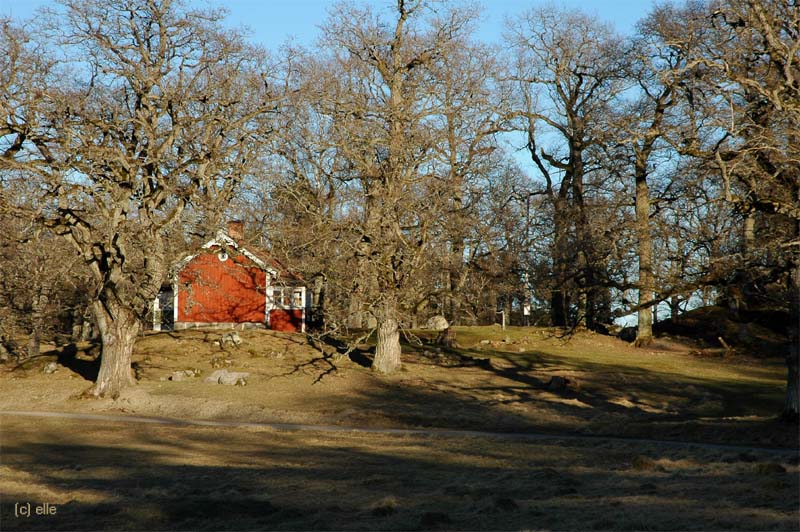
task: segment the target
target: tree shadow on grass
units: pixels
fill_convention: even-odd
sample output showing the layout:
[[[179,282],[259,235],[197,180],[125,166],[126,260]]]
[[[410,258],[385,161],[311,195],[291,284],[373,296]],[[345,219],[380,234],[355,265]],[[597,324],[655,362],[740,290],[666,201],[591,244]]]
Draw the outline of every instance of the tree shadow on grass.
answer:
[[[72,343],[61,348],[57,356],[57,360],[58,364],[69,369],[86,380],[92,382],[96,381],[99,372],[100,364],[100,356],[97,355],[92,358],[87,358],[86,350],[80,352],[76,344]],[[99,349],[99,346],[93,345],[92,348]],[[83,352],[83,356],[78,355]]]
[[[752,415],[757,412],[778,412],[781,406],[782,391],[773,385],[752,381],[729,382],[699,374],[693,376],[662,371],[655,372],[646,368],[627,365],[616,365],[605,362],[595,363],[583,360],[574,365],[540,351],[528,351],[519,355],[498,351],[488,352],[495,362],[488,368],[494,375],[541,389],[553,389],[548,379],[560,373],[569,376],[573,371],[589,376],[591,381],[578,377],[575,386],[566,385],[559,393],[569,399],[578,399],[593,406],[614,409],[614,401],[623,398],[635,408],[639,402],[637,395],[681,399],[694,393],[699,398],[715,393],[720,401],[719,415],[732,416]],[[487,356],[487,351],[461,350],[465,354],[473,356]],[[643,411],[652,410],[651,406],[642,401],[640,405],[645,407]],[[686,415],[677,412],[670,417],[682,418]]]
[[[351,412],[340,423],[373,426],[417,426],[477,430],[589,433],[615,436],[729,443],[750,443],[755,445],[797,447],[796,428],[778,423],[768,415],[755,420],[730,419],[731,416],[750,416],[758,412],[778,412],[782,395],[775,386],[755,380],[729,383],[699,374],[695,376],[582,360],[573,364],[544,352],[528,351],[519,354],[496,350],[449,348],[430,345],[414,346],[406,344],[404,348],[404,369],[400,376],[384,377],[376,375],[378,389],[358,394]],[[350,352],[350,359],[363,367],[370,367],[371,353],[364,349]],[[462,372],[457,379],[447,379],[449,369]],[[475,376],[470,379],[461,379],[465,370]],[[347,347],[343,344],[338,347],[340,354]]]
[[[337,434],[176,426],[129,425],[99,421],[42,420],[35,425],[13,418],[2,442],[6,483],[1,507],[4,530],[506,530],[533,529],[584,530],[668,530],[683,529],[724,530],[790,529],[797,513],[797,476],[782,472],[771,456],[755,454],[745,460],[735,453],[617,443],[612,445],[555,439],[527,442],[472,438]],[[14,517],[14,503],[56,504],[55,516]]]
[[[779,422],[772,416],[743,419],[730,418],[731,415],[750,416],[759,411],[772,412],[779,408],[781,397],[776,387],[756,382],[728,383],[697,376],[656,372],[643,368],[584,362],[574,368],[547,353],[533,351],[518,355],[503,352],[443,349],[452,360],[432,377],[423,368],[436,364],[413,352],[405,354],[404,377],[381,379],[383,387],[374,393],[361,393],[361,416],[350,421],[369,424],[373,418],[386,425],[425,426],[475,430],[554,432],[736,444],[797,448],[796,427]],[[446,372],[450,367],[470,371],[472,378],[447,379]]]

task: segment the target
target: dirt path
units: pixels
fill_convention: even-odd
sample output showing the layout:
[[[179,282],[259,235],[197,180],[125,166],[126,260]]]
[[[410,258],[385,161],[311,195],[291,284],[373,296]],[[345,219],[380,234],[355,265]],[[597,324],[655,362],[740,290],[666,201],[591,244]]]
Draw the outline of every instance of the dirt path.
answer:
[[[220,427],[232,427],[261,428],[281,431],[342,433],[461,438],[466,437],[522,441],[539,441],[557,439],[584,442],[596,441],[653,444],[662,446],[689,447],[707,450],[730,451],[755,451],[789,457],[798,455],[798,450],[728,444],[715,444],[696,442],[602,436],[581,435],[557,433],[521,433],[444,429],[401,429],[315,424],[272,423],[190,419],[182,418],[133,416],[38,411],[0,411],[0,416],[9,416],[101,421],[147,424]]]

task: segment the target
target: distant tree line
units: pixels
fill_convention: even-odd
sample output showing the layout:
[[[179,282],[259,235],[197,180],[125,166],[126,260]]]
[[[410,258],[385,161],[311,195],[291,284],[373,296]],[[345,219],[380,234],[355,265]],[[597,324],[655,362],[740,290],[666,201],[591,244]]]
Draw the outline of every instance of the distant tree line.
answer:
[[[800,291],[800,9],[785,0],[716,0],[656,5],[628,37],[582,12],[547,7],[514,14],[500,42],[488,44],[474,38],[480,10],[468,4],[398,0],[387,9],[347,3],[331,12],[314,49],[286,46],[271,55],[222,25],[223,11],[196,10],[170,0],[66,1],[27,24],[4,19],[0,39],[0,155],[3,322],[40,336],[45,308],[79,307],[69,290],[79,286],[104,343],[101,373],[93,393],[114,395],[130,382],[130,354],[148,305],[164,281],[174,255],[215,229],[225,217],[244,217],[268,243],[270,250],[316,285],[326,330],[363,330],[377,333],[375,368],[388,373],[401,366],[400,333],[439,313],[455,324],[492,323],[498,310],[517,317],[530,307],[529,323],[606,331],[617,317],[636,313],[638,346],[650,343],[657,309],[676,317],[689,306],[717,302],[743,313],[754,308],[788,312],[791,340],[786,414],[797,416]],[[54,270],[46,274],[22,265],[25,260]]]

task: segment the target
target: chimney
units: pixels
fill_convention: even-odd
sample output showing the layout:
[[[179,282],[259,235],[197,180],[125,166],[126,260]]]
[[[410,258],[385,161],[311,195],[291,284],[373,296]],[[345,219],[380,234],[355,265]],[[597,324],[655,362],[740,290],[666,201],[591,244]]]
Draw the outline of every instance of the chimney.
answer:
[[[230,220],[227,224],[227,231],[229,236],[233,239],[238,241],[244,239],[244,222],[240,220]]]

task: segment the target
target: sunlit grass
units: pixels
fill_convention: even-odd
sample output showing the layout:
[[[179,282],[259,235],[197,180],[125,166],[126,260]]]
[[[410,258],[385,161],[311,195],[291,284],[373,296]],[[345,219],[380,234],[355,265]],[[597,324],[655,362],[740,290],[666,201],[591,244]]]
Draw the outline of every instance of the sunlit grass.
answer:
[[[550,372],[561,371],[589,374],[587,385],[598,387],[618,387],[635,388],[639,393],[664,396],[664,390],[679,398],[687,390],[694,394],[693,386],[720,395],[721,401],[720,408],[711,408],[702,404],[699,410],[702,414],[723,416],[741,414],[743,403],[765,415],[773,414],[784,393],[786,371],[783,361],[776,358],[756,361],[719,358],[702,358],[683,352],[633,347],[616,339],[590,333],[581,333],[574,336],[551,329],[520,327],[507,327],[504,331],[498,326],[483,327],[455,327],[457,341],[462,350],[475,356],[487,356],[494,360],[505,360],[533,372],[545,370]]]

